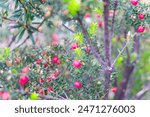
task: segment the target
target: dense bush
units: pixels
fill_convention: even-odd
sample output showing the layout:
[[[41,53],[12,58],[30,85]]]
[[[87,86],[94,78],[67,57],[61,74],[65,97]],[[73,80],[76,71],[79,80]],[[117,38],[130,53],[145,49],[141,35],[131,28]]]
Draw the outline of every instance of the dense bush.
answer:
[[[0,6],[1,36],[2,47],[0,51],[0,99],[69,99],[142,99],[140,98],[149,99],[148,92],[150,89],[149,76],[150,78],[150,61],[149,42],[150,8],[149,4],[145,4],[139,0],[59,0],[5,0],[0,2]]]

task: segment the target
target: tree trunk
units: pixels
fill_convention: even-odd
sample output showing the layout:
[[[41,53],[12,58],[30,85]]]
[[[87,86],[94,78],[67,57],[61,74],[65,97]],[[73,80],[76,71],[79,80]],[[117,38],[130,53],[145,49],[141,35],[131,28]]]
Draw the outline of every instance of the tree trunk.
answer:
[[[106,64],[104,72],[105,76],[105,80],[104,85],[105,86],[104,99],[108,99],[109,88],[111,73],[112,73],[111,62],[111,47],[112,45],[110,36],[109,25],[109,3],[110,5],[109,0],[103,0],[104,2],[104,42],[105,58],[105,62]]]
[[[134,72],[135,67],[137,60],[137,58],[134,62],[130,61],[129,55],[126,61],[126,63],[124,71],[123,80],[121,86],[117,95],[116,98],[117,99],[122,100],[120,99],[125,99],[125,95],[127,87],[129,82],[132,77],[132,75]],[[140,44],[139,38],[138,34],[135,34],[134,38],[133,51],[132,52],[136,53],[138,55],[139,54]]]

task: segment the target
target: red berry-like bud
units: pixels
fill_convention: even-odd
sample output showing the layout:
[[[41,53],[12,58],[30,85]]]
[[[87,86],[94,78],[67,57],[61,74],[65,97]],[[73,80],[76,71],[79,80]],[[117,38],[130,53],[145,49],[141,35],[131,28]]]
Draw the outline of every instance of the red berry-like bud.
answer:
[[[52,87],[48,87],[47,90],[48,93],[53,92],[54,92],[54,89]]]
[[[73,66],[76,68],[80,68],[82,65],[81,61],[79,60],[74,60],[73,62]]]
[[[91,14],[90,13],[86,13],[85,16],[85,18],[90,18],[91,16]]]
[[[48,77],[46,81],[47,82],[51,82],[52,78],[50,77]]]
[[[141,26],[138,26],[137,32],[142,33],[145,31],[145,27]]]
[[[130,0],[131,4],[135,6],[137,5],[139,1],[137,0]]]
[[[115,93],[118,91],[118,88],[116,87],[114,87],[110,90]]]
[[[75,81],[74,84],[75,88],[79,89],[82,88],[82,83],[78,81]]]
[[[39,83],[42,84],[44,83],[44,79],[39,79]]]
[[[22,87],[23,86],[28,83],[29,79],[28,76],[26,76],[22,75],[21,77],[20,75],[19,83]]]
[[[38,59],[36,62],[37,65],[40,65],[42,61],[41,59]]]
[[[48,63],[44,63],[44,68],[47,68],[48,67]]]
[[[98,21],[98,26],[100,29],[103,25],[103,22],[101,21],[99,23]]]
[[[139,15],[139,19],[142,20],[145,18],[145,14],[141,13]]]
[[[78,48],[79,47],[78,43],[73,43],[72,46],[72,50],[74,50]]]
[[[57,56],[53,56],[55,57],[52,57],[52,62],[55,64],[57,64],[58,60],[59,60]]]
[[[10,98],[10,93],[7,91],[3,91],[1,95],[2,100],[9,100]]]
[[[59,59],[56,64],[59,65],[61,64],[61,61]]]
[[[29,73],[30,71],[31,70],[27,67],[26,67],[22,69],[22,73]]]
[[[39,91],[38,91],[40,95],[46,95],[43,89],[44,88],[39,88]]]

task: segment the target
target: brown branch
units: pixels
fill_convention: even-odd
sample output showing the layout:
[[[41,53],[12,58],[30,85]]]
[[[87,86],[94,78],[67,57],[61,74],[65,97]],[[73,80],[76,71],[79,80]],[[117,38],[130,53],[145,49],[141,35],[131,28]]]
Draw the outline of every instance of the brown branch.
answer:
[[[104,73],[105,77],[104,85],[105,89],[104,92],[105,94],[104,99],[108,99],[108,95],[110,86],[110,79],[112,71],[111,62],[111,54],[112,48],[111,50],[112,46],[112,40],[110,35],[109,26],[109,7],[110,1],[108,0],[103,0],[104,4],[104,12],[103,10],[104,18],[104,45],[105,57],[105,61],[106,65]]]
[[[150,91],[150,82],[148,83],[147,84],[147,85],[140,91],[136,94],[135,99],[139,100],[142,99],[143,96],[149,91]]]
[[[11,40],[11,41],[8,45],[9,48],[16,39],[17,35],[14,35]]]
[[[68,30],[73,33],[75,32],[64,24],[61,25],[63,26]]]
[[[118,0],[115,0],[114,3],[114,9],[112,21],[111,32],[111,39],[113,37],[114,33],[114,28],[116,15],[116,12],[118,4]]]
[[[100,65],[105,66],[105,62],[101,59],[100,55],[97,53],[95,48],[91,42],[90,39],[89,35],[83,24],[81,19],[79,18],[77,19],[82,29],[83,34],[84,36],[87,41],[87,42],[89,45],[93,54],[98,62],[99,62]]]

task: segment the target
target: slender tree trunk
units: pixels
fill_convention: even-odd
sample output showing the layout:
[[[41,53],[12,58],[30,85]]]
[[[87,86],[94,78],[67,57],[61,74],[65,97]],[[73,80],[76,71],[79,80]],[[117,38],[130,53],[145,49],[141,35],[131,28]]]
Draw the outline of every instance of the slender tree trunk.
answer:
[[[109,0],[103,0],[104,2],[104,42],[105,58],[105,62],[106,64],[104,72],[105,76],[105,80],[104,84],[105,88],[105,92],[104,99],[108,99],[109,88],[110,86],[109,87],[110,83],[110,79],[112,71],[111,64],[111,47],[112,45],[110,36],[109,25],[109,4],[110,4]]]
[[[129,55],[128,54],[128,58],[127,58],[125,67],[124,71],[123,80],[119,91],[117,95],[118,96],[115,98],[120,100],[125,98],[125,95],[127,87],[129,82],[132,77],[132,75],[134,72],[135,67],[137,60],[137,58],[134,62],[130,61]],[[138,34],[135,34],[134,38],[133,51],[132,52],[136,53],[138,55],[139,54],[140,44],[139,38]]]

